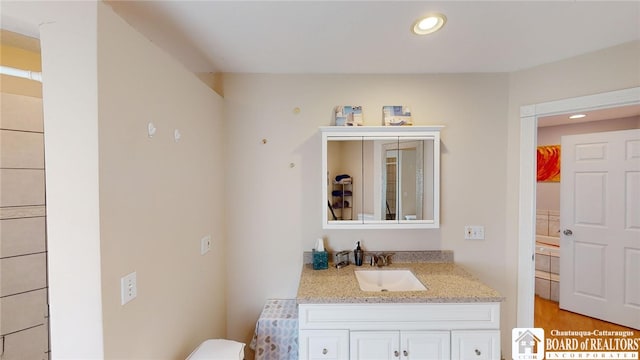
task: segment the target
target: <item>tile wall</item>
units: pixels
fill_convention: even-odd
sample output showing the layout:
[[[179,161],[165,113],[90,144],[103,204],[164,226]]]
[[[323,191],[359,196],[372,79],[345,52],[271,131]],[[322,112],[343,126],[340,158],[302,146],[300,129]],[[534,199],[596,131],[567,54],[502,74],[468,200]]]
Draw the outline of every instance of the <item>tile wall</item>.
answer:
[[[559,257],[553,255],[545,254],[537,252],[535,264],[536,266],[535,289],[535,294],[542,298],[554,301],[559,302],[559,284],[560,280],[559,273]]]
[[[560,237],[560,212],[557,210],[536,210],[536,235],[540,235],[554,237]]]
[[[42,99],[33,97],[4,93],[0,93],[0,311],[0,360],[27,359],[48,359],[50,355],[49,344],[47,293],[47,265],[45,199],[44,142],[42,104]]]
[[[536,217],[536,235],[546,236],[545,243],[536,243],[535,267],[536,271],[535,282],[535,294],[543,298],[558,302],[559,298],[560,264],[559,247],[547,245],[557,241],[551,241],[550,237],[556,239],[559,244],[560,224],[560,215],[558,210],[537,210]]]

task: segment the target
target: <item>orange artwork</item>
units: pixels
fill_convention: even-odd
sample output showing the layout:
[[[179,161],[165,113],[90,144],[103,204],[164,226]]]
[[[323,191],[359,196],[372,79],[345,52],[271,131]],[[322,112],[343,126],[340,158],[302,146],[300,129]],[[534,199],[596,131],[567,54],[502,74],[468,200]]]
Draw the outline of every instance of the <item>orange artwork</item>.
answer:
[[[561,170],[560,145],[551,145],[547,146],[537,146],[537,182],[559,182]]]

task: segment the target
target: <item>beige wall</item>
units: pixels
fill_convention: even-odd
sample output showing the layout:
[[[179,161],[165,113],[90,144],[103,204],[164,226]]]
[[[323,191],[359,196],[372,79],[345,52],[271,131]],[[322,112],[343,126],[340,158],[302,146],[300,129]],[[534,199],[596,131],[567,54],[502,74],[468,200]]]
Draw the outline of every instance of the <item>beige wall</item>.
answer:
[[[248,342],[264,301],[268,298],[292,298],[296,296],[303,252],[311,249],[315,238],[324,237],[332,250],[353,249],[359,239],[366,250],[413,250],[446,249],[455,250],[455,260],[501,292],[506,293],[505,250],[505,228],[506,144],[508,93],[508,74],[425,75],[247,75],[229,74],[224,77],[228,144],[227,201],[229,241],[228,334],[234,338]],[[322,211],[326,209],[321,200],[321,138],[318,127],[331,124],[333,106],[346,104],[363,105],[365,125],[381,125],[383,105],[410,104],[416,125],[445,124],[442,134],[442,227],[438,230],[323,230],[321,226]],[[463,240],[464,224],[485,225],[486,240],[472,242]],[[298,115],[292,110],[297,107],[301,109]]]
[[[65,2],[27,3],[3,3],[3,13],[41,25],[44,82],[43,87],[47,189],[49,258],[50,282],[52,359],[124,358],[184,359],[204,338],[225,337],[225,243],[222,166],[222,99],[196,77],[137,33],[101,2]],[[132,271],[138,273],[138,297],[124,306],[120,305],[120,277]],[[213,250],[204,256],[200,256],[200,238],[209,234],[213,237]],[[156,123],[159,132],[152,140],[146,136],[146,123],[151,120]],[[181,130],[182,138],[177,144],[173,140],[173,128]]]
[[[105,358],[131,358],[174,359],[185,358],[204,338],[225,337],[226,328],[225,305],[225,270],[223,172],[222,99],[183,67],[113,13],[110,7],[102,5],[98,7],[98,117],[101,268]],[[125,305],[120,305],[120,278],[133,271],[137,271],[138,297]],[[200,239],[208,234],[213,238],[212,251],[202,256],[200,252]],[[152,138],[147,137],[147,124],[153,120],[158,133]],[[174,142],[174,128],[181,132],[181,140]]]
[[[27,13],[42,11],[50,16],[40,27],[43,67],[43,101],[45,136],[47,223],[48,256],[51,345],[53,358],[100,358],[103,354],[102,305],[101,299],[98,180],[97,107],[96,47],[95,45],[97,4],[88,2],[63,4],[52,3],[24,4]]]

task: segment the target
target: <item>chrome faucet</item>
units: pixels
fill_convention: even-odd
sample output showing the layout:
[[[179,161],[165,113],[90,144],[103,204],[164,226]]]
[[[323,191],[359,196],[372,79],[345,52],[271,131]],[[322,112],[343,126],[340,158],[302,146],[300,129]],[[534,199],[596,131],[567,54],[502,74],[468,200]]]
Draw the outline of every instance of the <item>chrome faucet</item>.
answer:
[[[381,253],[379,254],[371,254],[371,260],[370,265],[373,266],[382,267],[391,264],[391,257],[394,253]]]

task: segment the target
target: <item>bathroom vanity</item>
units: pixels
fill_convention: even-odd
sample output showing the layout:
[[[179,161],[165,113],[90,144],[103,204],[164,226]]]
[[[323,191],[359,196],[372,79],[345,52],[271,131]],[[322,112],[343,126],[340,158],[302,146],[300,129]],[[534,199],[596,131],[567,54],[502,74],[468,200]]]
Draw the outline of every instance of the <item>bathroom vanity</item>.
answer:
[[[500,305],[503,298],[494,290],[483,284],[459,266],[451,262],[429,262],[393,264],[383,268],[347,266],[341,269],[331,268],[315,272],[307,263],[303,268],[297,297],[299,320],[299,359],[484,359],[491,360],[500,359]],[[409,270],[427,289],[420,291],[363,291],[354,271],[390,271],[396,269]]]

